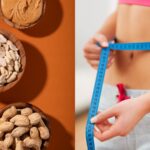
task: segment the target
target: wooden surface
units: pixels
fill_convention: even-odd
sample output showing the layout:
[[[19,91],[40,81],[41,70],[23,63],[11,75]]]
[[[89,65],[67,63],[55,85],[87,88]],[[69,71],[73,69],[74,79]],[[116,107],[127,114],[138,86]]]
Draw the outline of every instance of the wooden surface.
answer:
[[[49,116],[51,123],[52,134],[52,138],[49,150],[58,150],[62,149],[67,150],[74,150],[74,1],[66,0],[47,0],[47,4],[46,13],[39,23],[39,24],[32,28],[24,31],[20,31],[12,28],[0,20],[0,27],[13,33],[17,38],[21,40],[25,48],[27,59],[26,70],[24,75],[20,82],[11,90],[3,94],[0,94],[0,107],[15,102],[28,102],[33,104],[42,109]]]

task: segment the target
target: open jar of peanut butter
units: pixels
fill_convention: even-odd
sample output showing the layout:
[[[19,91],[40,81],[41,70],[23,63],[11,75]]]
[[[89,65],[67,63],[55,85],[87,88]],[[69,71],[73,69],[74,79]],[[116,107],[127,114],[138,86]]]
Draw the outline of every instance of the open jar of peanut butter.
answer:
[[[46,3],[44,2],[47,0],[10,0],[1,0],[0,3],[0,11],[2,19],[8,24],[13,27],[20,29],[25,29],[33,26],[38,23],[38,22],[42,16],[44,14],[45,10]]]

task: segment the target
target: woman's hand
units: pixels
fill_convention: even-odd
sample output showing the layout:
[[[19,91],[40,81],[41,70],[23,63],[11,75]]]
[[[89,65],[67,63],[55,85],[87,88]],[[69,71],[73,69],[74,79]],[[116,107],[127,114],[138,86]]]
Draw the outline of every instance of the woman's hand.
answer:
[[[101,34],[95,34],[86,44],[84,48],[84,55],[88,62],[93,68],[97,69],[98,67],[99,62],[100,54],[102,47],[108,47],[108,41],[105,35]],[[114,51],[111,51],[110,56],[109,58],[107,67],[110,67],[113,62],[114,58]],[[96,44],[96,43],[100,43],[101,47]]]
[[[140,98],[129,99],[121,102],[103,112],[100,113],[96,116],[91,119],[91,123],[95,123],[95,129],[94,133],[95,137],[101,141],[104,141],[112,138],[118,136],[126,136],[135,126],[142,118],[147,112],[148,114],[147,104],[145,100],[144,101],[142,97],[138,97]],[[109,122],[109,119],[113,117],[115,117],[115,121],[113,124]]]

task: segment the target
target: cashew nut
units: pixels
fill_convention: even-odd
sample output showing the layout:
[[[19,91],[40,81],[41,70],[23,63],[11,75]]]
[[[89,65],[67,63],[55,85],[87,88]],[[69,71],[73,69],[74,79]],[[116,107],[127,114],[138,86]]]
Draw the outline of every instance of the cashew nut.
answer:
[[[5,59],[2,57],[0,57],[0,66],[6,67],[5,66],[7,65]]]
[[[20,61],[19,62],[20,57],[17,51],[14,51],[14,53],[17,61],[18,59],[19,63]]]
[[[17,72],[13,72],[11,76],[7,79],[7,83],[13,82],[17,77]]]
[[[9,50],[9,46],[7,44],[3,44],[3,46],[7,52]]]
[[[9,71],[6,77],[7,80],[10,76],[11,76],[13,72],[11,71]]]
[[[6,51],[6,57],[11,60],[12,60],[12,58],[9,52],[10,51]]]
[[[10,49],[9,53],[11,57],[15,62],[16,58],[16,57],[12,49],[11,51]]]
[[[6,82],[5,75],[1,75],[0,78],[0,85],[4,85]]]
[[[12,72],[13,71],[13,67],[11,65],[7,65],[9,66],[7,67],[9,72],[11,71]]]
[[[9,39],[7,42],[7,44],[10,48],[11,49],[15,51],[19,50],[18,49]]]
[[[8,72],[4,67],[0,67],[0,70],[1,74],[7,76]]]
[[[6,43],[7,41],[7,40],[1,33],[0,35],[0,43]]]
[[[15,61],[15,66],[14,67],[16,72],[19,72],[21,66],[19,62],[17,61]]]
[[[9,57],[5,56],[4,58],[7,64],[10,64],[11,59]]]
[[[17,75],[19,74],[21,66],[21,59],[20,55],[18,51],[18,48],[11,42],[13,41],[7,40],[1,33],[0,35],[0,68],[1,66],[0,71],[0,86],[5,86],[7,84],[12,82],[17,79]]]
[[[6,55],[5,48],[0,46],[0,57],[4,57]]]

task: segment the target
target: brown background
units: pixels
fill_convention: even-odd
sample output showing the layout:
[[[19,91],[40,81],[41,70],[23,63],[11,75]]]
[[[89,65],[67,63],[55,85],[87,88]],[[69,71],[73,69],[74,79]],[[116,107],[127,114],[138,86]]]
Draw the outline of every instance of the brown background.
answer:
[[[47,0],[47,7],[46,12],[44,16],[39,23],[39,24],[32,28],[24,31],[20,31],[12,28],[1,21],[0,22],[0,28],[6,29],[8,31],[12,32],[15,36],[21,40],[25,48],[26,53],[27,57],[27,65],[25,73],[23,77],[19,83],[12,89],[4,94],[0,94],[0,107],[15,102],[28,102],[33,104],[39,107],[48,114],[51,121],[52,135],[51,143],[49,149],[50,150],[58,150],[62,149],[67,150],[74,150],[74,0]]]

